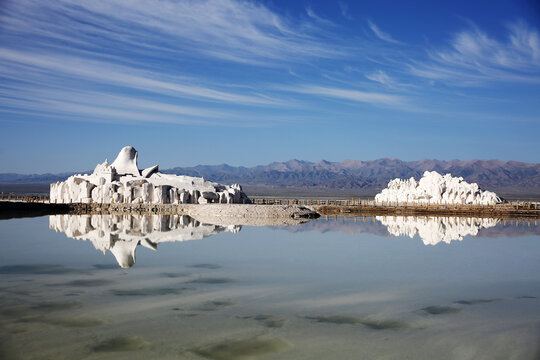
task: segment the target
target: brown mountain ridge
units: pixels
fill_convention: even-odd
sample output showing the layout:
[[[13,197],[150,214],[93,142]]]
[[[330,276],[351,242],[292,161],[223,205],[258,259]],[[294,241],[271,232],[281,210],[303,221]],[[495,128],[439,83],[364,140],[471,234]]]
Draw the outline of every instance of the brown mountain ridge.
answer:
[[[415,161],[404,161],[397,159],[385,158],[376,160],[363,161],[350,159],[339,162],[332,162],[324,160],[313,162],[294,159],[284,162],[277,162],[252,167],[232,166],[226,164],[216,165],[200,165],[192,167],[177,167],[161,171],[168,173],[203,177],[213,181],[225,183],[239,183],[250,187],[288,188],[323,191],[338,190],[343,191],[347,190],[351,193],[374,194],[383,189],[392,178],[420,178],[425,171],[436,171],[443,174],[450,173],[454,176],[460,176],[469,182],[477,182],[482,188],[506,194],[526,194],[540,196],[540,164],[513,161],[487,160],[471,160],[465,161],[457,160],[445,161],[433,159],[426,159]],[[0,174],[0,183],[22,184],[48,183],[68,178],[72,173],[27,175],[13,174]]]

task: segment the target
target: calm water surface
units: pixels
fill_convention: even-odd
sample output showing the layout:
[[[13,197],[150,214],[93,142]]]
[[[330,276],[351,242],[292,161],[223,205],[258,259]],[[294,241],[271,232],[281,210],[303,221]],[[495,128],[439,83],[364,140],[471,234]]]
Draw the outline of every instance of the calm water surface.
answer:
[[[497,359],[540,359],[540,225],[481,219],[386,217],[322,219],[295,226],[258,227],[202,224],[188,217],[168,216],[59,216],[0,221],[0,359]]]

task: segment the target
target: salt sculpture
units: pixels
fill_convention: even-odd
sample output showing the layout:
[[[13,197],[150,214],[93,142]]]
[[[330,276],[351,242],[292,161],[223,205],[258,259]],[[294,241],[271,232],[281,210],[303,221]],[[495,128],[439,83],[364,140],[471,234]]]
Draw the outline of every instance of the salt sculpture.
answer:
[[[493,192],[481,190],[477,183],[468,183],[461,177],[452,177],[451,174],[441,175],[434,171],[426,171],[418,182],[413,178],[406,180],[397,178],[388,182],[388,187],[375,196],[375,201],[379,203],[385,202],[414,203],[425,203],[434,204],[438,203],[457,204],[475,204],[490,205],[503,202],[503,200]]]
[[[209,181],[203,178],[159,173],[157,164],[141,171],[138,167],[138,153],[132,146],[127,146],[122,149],[113,163],[109,165],[108,160],[96,166],[93,174],[73,175],[63,182],[57,182],[50,185],[50,196],[51,202],[60,203],[131,203],[154,204],[195,204],[218,203],[250,203],[249,199],[239,184],[224,185]]]

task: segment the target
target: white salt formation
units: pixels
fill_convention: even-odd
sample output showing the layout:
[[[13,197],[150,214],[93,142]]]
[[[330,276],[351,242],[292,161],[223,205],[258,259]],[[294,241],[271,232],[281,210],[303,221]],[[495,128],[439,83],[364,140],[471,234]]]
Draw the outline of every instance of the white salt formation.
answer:
[[[413,178],[406,180],[402,180],[398,178],[390,181],[387,188],[375,196],[375,201],[379,203],[386,202],[444,204],[478,204],[489,205],[503,202],[502,199],[493,192],[481,190],[476,183],[468,183],[464,181],[462,177],[452,177],[449,173],[443,176],[434,171],[430,172],[426,171],[418,182]]]
[[[249,199],[238,184],[228,186],[208,181],[203,178],[165,174],[158,172],[158,166],[156,165],[140,171],[137,163],[138,153],[131,145],[122,149],[113,163],[109,164],[107,160],[102,164],[98,164],[91,175],[76,175],[69,177],[66,181],[50,184],[50,196],[51,202],[60,203],[88,203],[92,202],[101,203],[131,203],[154,204],[195,204],[218,203],[250,203]]]
[[[476,236],[481,228],[492,228],[497,225],[500,220],[492,218],[477,218],[443,217],[440,218],[431,216],[422,218],[410,216],[377,216],[376,219],[386,226],[389,233],[395,236],[408,236],[412,239],[416,234],[420,237],[425,245],[435,245],[441,242],[448,243],[454,240],[462,240],[464,236]]]
[[[135,251],[137,246],[141,245],[152,250],[156,250],[159,243],[197,240],[223,232],[237,233],[241,230],[241,226],[234,225],[226,226],[207,224],[202,224],[186,215],[51,215],[49,219],[49,227],[58,232],[63,232],[69,237],[74,239],[91,241],[95,248],[104,252],[110,251],[115,257],[119,265],[124,268],[130,267],[135,264]]]

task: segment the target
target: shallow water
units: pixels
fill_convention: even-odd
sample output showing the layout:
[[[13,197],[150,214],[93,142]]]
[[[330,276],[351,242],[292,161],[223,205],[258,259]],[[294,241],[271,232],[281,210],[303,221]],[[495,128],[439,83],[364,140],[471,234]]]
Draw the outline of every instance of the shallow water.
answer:
[[[540,226],[527,222],[513,223],[479,219],[378,217],[321,219],[297,226],[272,227],[222,226],[199,223],[187,217],[149,216],[145,217],[59,216],[0,221],[0,359],[363,359],[537,359],[540,353]]]

